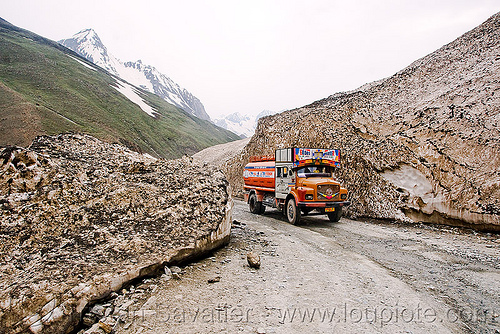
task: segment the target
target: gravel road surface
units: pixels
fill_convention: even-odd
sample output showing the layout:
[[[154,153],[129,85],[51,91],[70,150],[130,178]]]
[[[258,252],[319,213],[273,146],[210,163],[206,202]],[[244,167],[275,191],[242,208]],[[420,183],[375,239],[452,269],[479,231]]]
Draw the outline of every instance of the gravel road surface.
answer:
[[[500,333],[500,240],[498,235],[474,232],[456,228],[355,221],[342,218],[339,223],[331,223],[323,216],[304,217],[303,226],[289,225],[277,210],[269,210],[262,216],[250,214],[244,201],[235,200],[232,240],[228,246],[197,262],[172,269],[175,277],[168,279],[168,275],[139,282],[117,297],[122,299],[121,321],[115,327],[116,333],[378,333]],[[249,268],[246,254],[251,251],[260,255],[261,269]]]

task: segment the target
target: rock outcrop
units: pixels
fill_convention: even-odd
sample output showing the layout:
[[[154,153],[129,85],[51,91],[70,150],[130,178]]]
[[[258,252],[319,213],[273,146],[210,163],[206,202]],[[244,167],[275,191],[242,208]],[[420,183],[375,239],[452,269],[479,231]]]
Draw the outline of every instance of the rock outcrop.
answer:
[[[156,159],[138,154],[118,145],[103,143],[89,135],[66,135],[38,137],[28,149],[13,147],[0,147],[0,333],[64,333],[72,330],[79,321],[83,310],[91,303],[108,295],[133,279],[159,273],[166,264],[196,256],[228,242],[230,231],[232,202],[226,177],[217,168],[195,163],[189,158],[169,161]]]
[[[361,87],[354,91],[336,94],[307,106],[261,119],[255,134],[244,150],[225,167],[229,179],[236,193],[241,192],[243,167],[252,155],[274,154],[274,149],[293,146],[341,148],[342,153],[342,165],[337,175],[350,192],[351,206],[344,212],[347,217],[370,217],[388,219],[410,220],[466,226],[484,230],[500,231],[500,14],[496,14],[476,28],[390,77]]]

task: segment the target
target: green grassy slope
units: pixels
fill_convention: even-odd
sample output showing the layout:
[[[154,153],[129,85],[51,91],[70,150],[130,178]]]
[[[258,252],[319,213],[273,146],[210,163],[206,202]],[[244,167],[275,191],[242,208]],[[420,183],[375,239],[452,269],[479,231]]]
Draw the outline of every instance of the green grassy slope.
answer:
[[[158,117],[151,117],[113,87],[120,80],[56,43],[25,30],[13,26],[0,18],[0,145],[26,145],[38,134],[55,134],[63,132],[85,132],[103,140],[121,142],[132,148],[158,156],[172,158],[194,153],[206,147],[239,139],[238,136],[209,122],[197,118],[170,104],[153,94],[141,90],[142,98],[159,113]]]

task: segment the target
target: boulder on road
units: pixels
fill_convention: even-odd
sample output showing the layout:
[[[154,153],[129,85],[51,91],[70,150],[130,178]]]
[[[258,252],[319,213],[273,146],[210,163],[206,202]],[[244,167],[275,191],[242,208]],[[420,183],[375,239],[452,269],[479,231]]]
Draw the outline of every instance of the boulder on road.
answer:
[[[250,267],[253,268],[259,269],[261,264],[260,256],[257,254],[253,252],[249,252],[247,255],[247,261]]]

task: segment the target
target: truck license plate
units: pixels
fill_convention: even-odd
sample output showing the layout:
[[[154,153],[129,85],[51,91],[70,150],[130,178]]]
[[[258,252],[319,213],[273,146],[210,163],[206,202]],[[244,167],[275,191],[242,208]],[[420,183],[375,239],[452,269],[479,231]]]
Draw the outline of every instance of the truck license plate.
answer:
[[[325,208],[325,212],[334,212],[335,211],[335,207],[328,207],[330,208]]]

